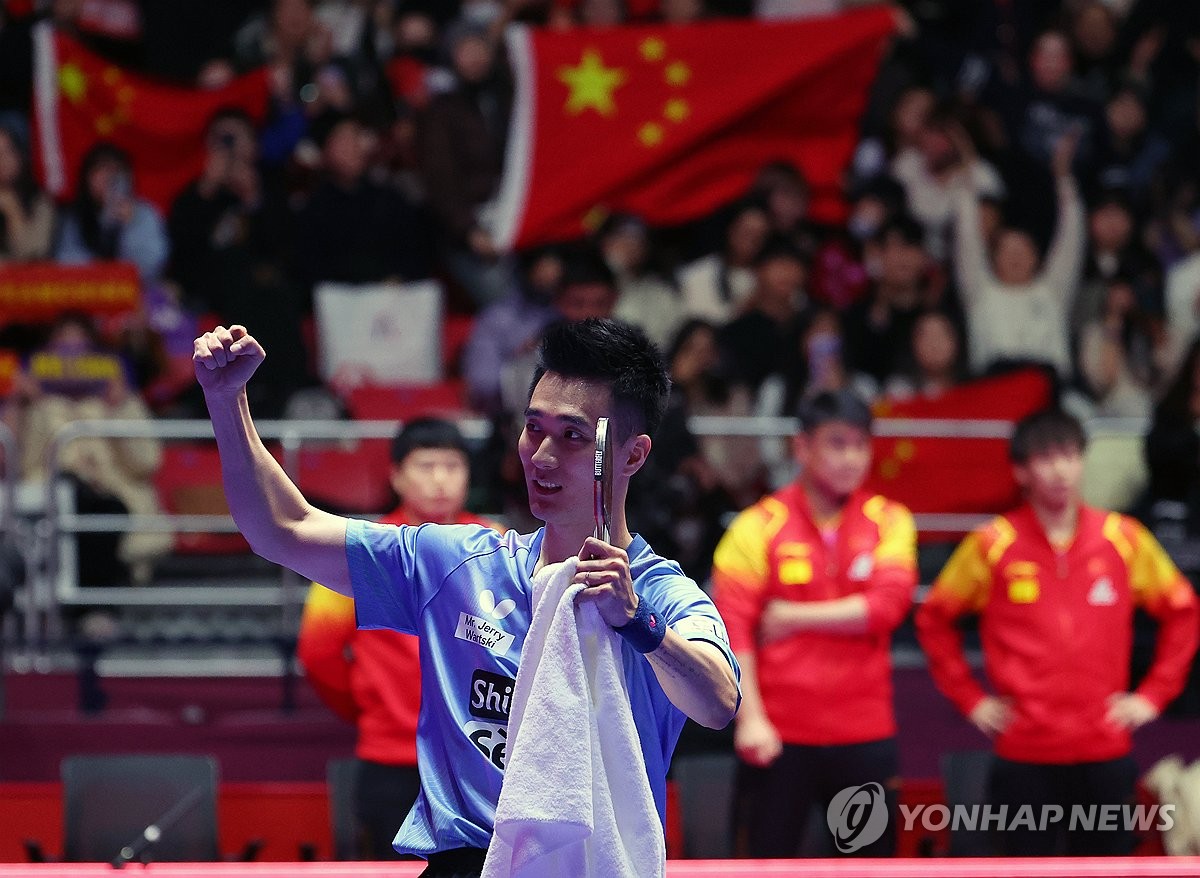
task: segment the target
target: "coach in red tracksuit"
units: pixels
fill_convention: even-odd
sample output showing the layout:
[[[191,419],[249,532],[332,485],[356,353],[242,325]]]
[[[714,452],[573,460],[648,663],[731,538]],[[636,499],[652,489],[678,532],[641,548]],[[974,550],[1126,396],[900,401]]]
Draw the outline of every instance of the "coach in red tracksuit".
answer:
[[[415,738],[420,704],[420,683],[418,637],[390,630],[357,630],[354,601],[316,583],[312,584],[302,616],[297,652],[309,681],[323,702],[334,712],[357,727],[356,756],[358,760],[354,793],[359,859],[381,860],[397,858],[391,842],[420,791]],[[401,499],[401,506],[379,520],[387,524],[491,524],[463,510],[469,486],[469,463],[467,446],[457,426],[435,418],[410,421],[391,443],[392,486]]]
[[[937,686],[980,730],[993,737],[996,757],[990,783],[992,805],[1008,805],[1010,816],[1022,805],[1063,807],[1069,817],[1073,806],[1118,805],[1133,801],[1137,770],[1131,755],[1131,732],[1155,718],[1183,688],[1198,643],[1198,613],[1195,592],[1150,533],[1130,517],[1085,506],[1080,499],[1085,434],[1077,420],[1058,410],[1047,410],[1018,423],[1009,452],[1027,503],[970,534],[946,564],[916,616],[917,632]],[[1044,829],[1010,828],[995,835],[1001,852],[1011,855],[1104,855],[1130,852],[1130,832],[1090,830],[1065,819]],[[1134,608],[1141,608],[1160,623],[1153,665],[1134,691],[1129,691]],[[978,614],[985,672],[994,694],[988,694],[973,676],[964,657],[956,621],[965,614]]]
[[[735,747],[740,761],[735,790],[735,847],[740,855],[755,857],[796,857],[813,804],[825,810],[832,798],[844,788],[870,784],[893,809],[899,777],[892,694],[891,635],[910,610],[916,583],[915,531],[912,516],[904,506],[861,490],[871,459],[871,413],[866,405],[847,391],[821,393],[802,405],[795,453],[802,472],[795,482],[745,510],[733,521],[714,554],[714,597],[742,670],[742,703],[736,718]],[[895,848],[894,819],[881,836],[855,851],[863,856],[890,856]]]

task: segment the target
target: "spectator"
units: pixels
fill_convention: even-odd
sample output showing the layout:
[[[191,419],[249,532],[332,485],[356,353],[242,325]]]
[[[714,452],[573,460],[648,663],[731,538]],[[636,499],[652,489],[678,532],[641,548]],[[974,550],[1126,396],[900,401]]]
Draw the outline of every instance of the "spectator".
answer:
[[[924,86],[910,85],[899,92],[889,110],[884,131],[878,135],[864,138],[856,148],[852,165],[855,181],[865,181],[887,173],[890,163],[900,154],[912,150],[915,154],[919,153],[922,137],[936,106],[936,97],[932,91]]]
[[[1189,575],[1200,575],[1200,433],[1196,430],[1200,421],[1200,338],[1188,347],[1180,366],[1154,410],[1152,422],[1144,443],[1144,456],[1149,475],[1147,492],[1138,505],[1138,517],[1143,521]]]
[[[714,599],[726,622],[732,647],[742,669],[743,702],[735,721],[735,746],[739,760],[735,797],[735,831],[743,857],[795,857],[814,804],[824,813],[832,797],[844,788],[873,782],[883,786],[890,810],[895,808],[899,771],[892,700],[890,636],[908,612],[916,585],[916,541],[912,516],[903,506],[860,490],[871,460],[871,414],[866,404],[846,391],[821,393],[803,404],[794,451],[802,472],[796,481],[737,516],[714,554]],[[895,820],[889,819],[883,836],[858,851],[861,856],[889,856],[895,851]]]
[[[358,859],[385,860],[398,858],[391,841],[418,796],[420,784],[416,747],[417,720],[420,704],[419,642],[415,636],[385,629],[357,629],[354,601],[313,582],[304,607],[296,650],[308,680],[324,703],[340,717],[355,724],[357,730],[354,811]],[[379,523],[416,526],[424,523],[493,525],[464,510],[469,484],[469,455],[465,440],[454,423],[433,419],[409,420],[392,441],[390,481],[400,504]]]
[[[50,200],[38,187],[31,172],[28,156],[13,129],[0,125],[0,263],[43,260],[50,255],[55,218],[54,206]]]
[[[976,157],[969,140],[960,134],[958,124],[945,110],[931,114],[918,133],[915,144],[902,149],[891,162],[890,173],[905,189],[909,213],[924,227],[926,247],[934,258],[941,260],[949,255],[948,237],[953,216],[953,198],[956,186],[963,185],[977,197],[998,198],[1004,194],[1004,184],[996,170],[990,163]]]
[[[937,305],[944,284],[933,269],[933,261],[924,247],[924,235],[920,226],[912,217],[901,216],[885,222],[873,237],[871,252],[877,267],[876,275],[867,296],[851,307],[845,316],[847,359],[857,369],[868,374],[881,383],[900,370],[911,367],[913,358],[911,344],[914,323],[923,310]]]
[[[592,318],[611,318],[617,299],[617,292],[614,276],[600,257],[590,249],[568,254],[563,263],[561,281],[554,289],[551,305],[553,310],[549,322],[536,330],[529,345],[522,346],[500,367],[502,408],[506,414],[519,417],[526,407],[530,382],[534,372],[537,346],[546,327],[558,322],[575,323]]]
[[[261,382],[252,400],[268,417],[281,417],[288,398],[310,372],[299,328],[304,308],[300,292],[289,274],[292,226],[284,198],[259,171],[256,135],[252,120],[239,110],[223,110],[212,116],[205,134],[206,158],[203,173],[183,190],[173,203],[169,219],[172,247],[171,276],[180,284],[187,307],[227,324],[259,324],[278,355],[261,369]]]
[[[1122,275],[1132,281],[1141,308],[1148,311],[1161,310],[1162,304],[1157,294],[1162,284],[1161,270],[1152,256],[1145,249],[1138,234],[1140,222],[1128,195],[1121,190],[1103,190],[1093,200],[1088,212],[1088,247],[1083,270],[1083,279],[1072,316],[1072,327],[1077,332],[1088,322],[1099,316],[1103,308],[1109,282]]]
[[[913,324],[911,341],[912,361],[910,366],[891,375],[883,386],[883,396],[889,400],[900,401],[916,398],[935,399],[959,384],[966,378],[964,348],[959,327],[953,318],[943,310],[929,309],[918,314]]]
[[[717,328],[706,321],[694,317],[683,324],[668,350],[667,357],[672,383],[672,399],[682,403],[688,416],[720,416],[743,417],[753,414],[753,399],[748,389],[729,381],[722,367]],[[698,438],[701,453],[712,471],[716,473],[735,508],[745,508],[760,498],[766,487],[756,440],[748,436],[703,436]]]
[[[1071,44],[1065,34],[1052,28],[1041,33],[1035,40],[1029,54],[1027,80],[1022,89],[1010,96],[1006,107],[1008,131],[1011,141],[1030,159],[1053,170],[1059,142],[1069,135],[1077,144],[1076,154],[1071,158],[1084,167],[1095,158],[1094,151],[1100,124],[1099,103],[1089,98],[1074,74]]]
[[[746,200],[734,207],[726,227],[722,250],[684,265],[678,272],[680,289],[686,312],[690,316],[708,320],[719,326],[724,325],[743,309],[756,284],[754,263],[769,235],[770,225],[767,211],[760,201]]]
[[[720,340],[731,379],[756,392],[769,375],[789,375],[800,371],[801,340],[809,318],[809,304],[805,289],[807,267],[802,253],[787,239],[774,239],[763,248],[755,260],[756,285],[741,314],[721,329]]]
[[[90,317],[77,311],[62,314],[51,327],[46,345],[31,357],[20,383],[20,395],[24,410],[20,419],[21,473],[24,480],[43,483],[49,476],[47,451],[59,430],[72,421],[89,419],[149,421],[152,416],[130,383],[123,362],[103,340]],[[73,477],[77,512],[156,514],[161,512],[153,479],[162,457],[158,440],[85,437],[64,445],[58,457],[59,470]],[[168,532],[137,530],[121,534],[114,548],[109,534],[80,536],[80,574],[83,584],[112,585],[127,577],[137,584],[146,584],[152,579],[154,563],[173,548],[173,535]]]
[[[559,318],[554,303],[563,279],[563,258],[555,248],[538,248],[520,255],[515,283],[506,297],[484,309],[476,317],[464,349],[462,364],[468,400],[474,410],[489,416],[498,416],[503,410],[504,373],[507,365],[516,359],[525,357],[536,345],[544,328]]]
[[[1144,203],[1148,197],[1154,174],[1168,158],[1172,146],[1166,138],[1149,128],[1148,119],[1147,96],[1143,88],[1132,82],[1127,82],[1117,89],[1107,101],[1104,108],[1104,127],[1099,138],[1097,154],[1092,163],[1091,175],[1100,187],[1128,190],[1138,203]]]
[[[270,102],[261,140],[263,164],[271,176],[281,174],[308,130],[310,120],[329,111],[344,113],[352,111],[355,96],[347,70],[335,63],[333,33],[317,15],[311,0],[271,0],[269,9],[250,18],[233,37],[228,59],[216,59],[205,66],[198,77],[202,87],[218,87],[230,81],[238,72],[267,67],[269,71]]]
[[[619,294],[614,317],[641,327],[658,346],[666,348],[684,319],[683,304],[678,293],[668,281],[652,267],[653,254],[649,230],[644,222],[633,216],[616,215],[609,217],[598,232],[598,245],[605,261],[615,277]]]
[[[393,24],[393,36],[394,54],[387,66],[387,73],[392,92],[397,98],[414,109],[425,109],[431,96],[439,59],[437,46],[438,26],[430,10],[411,8],[411,4],[401,3],[397,9]]]
[[[1074,6],[1069,24],[1074,63],[1078,71],[1075,81],[1078,92],[1095,104],[1103,104],[1108,97],[1119,73],[1118,52],[1119,23],[1117,10],[1103,0],[1086,0]]]
[[[969,534],[942,570],[916,617],[917,631],[936,685],[975,726],[994,740],[995,758],[989,785],[991,805],[1016,813],[1018,808],[1056,806],[1071,814],[1073,808],[1134,802],[1137,768],[1131,756],[1131,732],[1154,719],[1181,690],[1197,646],[1198,616],[1194,591],[1146,528],[1125,516],[1088,507],[1080,499],[1085,438],[1081,425],[1071,416],[1053,409],[1031,415],[1018,424],[1009,447],[1014,473],[1025,495],[1024,505]],[[1001,854],[1045,857],[1060,852],[1060,834],[1066,833],[1065,850],[1070,856],[1110,856],[1130,853],[1132,840],[1128,826],[1092,831],[1063,823],[1012,825],[996,836]],[[1158,645],[1152,666],[1135,690],[1129,691],[1135,607],[1147,611],[1159,622]],[[968,614],[979,614],[985,670],[994,694],[988,694],[973,677],[964,657],[956,621]]]
[[[627,501],[628,514],[638,533],[659,551],[670,551],[685,573],[700,582],[705,580],[711,564],[712,553],[721,535],[721,519],[735,509],[718,473],[709,463],[696,436],[691,431],[687,421],[689,414],[686,397],[673,387],[663,419],[655,438],[655,451],[659,462],[645,473],[653,477],[652,487],[642,488],[631,486]]]
[[[170,245],[165,223],[155,207],[137,196],[132,165],[127,154],[111,144],[101,143],[90,149],[81,162],[75,199],[62,215],[62,225],[53,258],[65,264],[79,264],[102,260],[126,261],[135,264],[143,284],[158,281],[169,257]]]
[[[873,276],[879,273],[878,258],[873,242],[883,227],[893,221],[904,209],[904,189],[890,177],[880,176],[868,180],[847,193],[849,216],[843,228],[830,229],[823,242],[819,245],[814,258],[810,290],[814,299],[842,311],[858,303],[867,293]]]
[[[773,236],[788,239],[810,261],[824,236],[821,230],[807,218],[810,198],[809,184],[799,169],[789,162],[777,160],[761,168],[751,188],[751,197],[761,198],[767,209]]]
[[[1107,283],[1105,303],[1100,316],[1087,324],[1081,333],[1079,356],[1080,374],[1094,401],[1096,417],[1149,418],[1154,396],[1167,352],[1162,333],[1140,307],[1130,277],[1116,276]]]
[[[431,207],[446,236],[445,256],[448,269],[478,307],[500,299],[509,289],[511,270],[490,230],[487,205],[496,194],[502,167],[511,94],[497,67],[495,49],[484,26],[461,20],[447,31],[446,40],[455,78],[455,87],[433,99],[425,115],[421,136],[423,169]]]
[[[368,176],[368,163],[374,136],[355,116],[332,114],[315,121],[322,149],[323,178],[296,214],[296,268],[301,282],[307,289],[323,281],[351,283],[416,280],[430,276],[429,244],[420,211],[396,190],[375,182]]]
[[[346,77],[355,108],[360,112],[387,113],[392,97],[383,66],[394,52],[392,23],[396,4],[393,0],[323,0],[316,5],[315,15],[330,32],[331,54]]]
[[[871,377],[854,371],[847,365],[844,354],[845,344],[840,317],[835,311],[825,308],[814,308],[806,315],[804,327],[798,341],[798,355],[792,367],[785,371],[771,374],[761,384],[756,395],[754,415],[765,417],[785,417],[796,410],[802,400],[812,398],[823,392],[847,390],[870,402],[877,396],[878,385]],[[781,486],[795,478],[794,457],[788,443],[781,438],[768,436],[761,439],[759,456],[768,473],[768,485],[773,488]]]
[[[767,380],[778,380],[783,394],[774,398],[779,402],[767,402],[770,397],[765,384],[760,391],[757,409],[759,414],[781,416],[794,410],[802,399],[812,397],[824,391],[851,390],[867,401],[873,400],[878,391],[878,384],[871,376],[855,371],[847,362],[845,354],[846,343],[840,315],[832,309],[818,307],[809,314],[800,342],[800,370],[775,376]]]
[[[1082,204],[1070,168],[1074,153],[1074,141],[1068,137],[1059,144],[1054,164],[1058,210],[1057,228],[1044,264],[1039,266],[1038,248],[1029,233],[1012,227],[1000,232],[988,263],[975,196],[966,184],[961,184],[956,193],[956,242],[955,267],[968,330],[968,357],[973,371],[979,373],[1007,362],[1034,361],[1051,365],[1062,379],[1070,378],[1069,318],[1079,284],[1085,238]]]

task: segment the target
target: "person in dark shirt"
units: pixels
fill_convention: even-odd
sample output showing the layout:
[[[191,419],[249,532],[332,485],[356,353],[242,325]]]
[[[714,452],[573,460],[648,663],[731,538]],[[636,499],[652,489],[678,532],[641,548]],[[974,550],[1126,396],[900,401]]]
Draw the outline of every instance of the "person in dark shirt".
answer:
[[[371,132],[353,115],[330,114],[314,121],[315,132],[322,149],[323,177],[296,215],[296,245],[295,262],[301,283],[308,288],[325,280],[356,284],[391,280],[410,281],[430,276],[428,226],[419,209],[404,198],[399,191],[374,182],[368,175]]]
[[[255,127],[249,116],[236,108],[217,111],[205,129],[206,161],[201,175],[191,182],[172,204],[168,226],[173,249],[169,275],[181,286],[187,307],[225,322],[245,322],[261,325],[276,354],[263,368],[254,403],[275,417],[281,415],[289,395],[303,383],[309,370],[300,331],[302,299],[294,281],[285,270],[290,247],[291,223],[283,197],[261,173]]]

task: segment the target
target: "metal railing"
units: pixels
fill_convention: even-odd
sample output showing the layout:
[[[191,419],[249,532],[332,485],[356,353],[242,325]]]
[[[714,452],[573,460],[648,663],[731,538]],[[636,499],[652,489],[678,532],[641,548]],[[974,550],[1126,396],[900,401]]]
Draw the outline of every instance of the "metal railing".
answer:
[[[38,556],[23,606],[25,636],[34,640],[61,633],[61,612],[64,607],[94,604],[167,607],[241,606],[278,607],[283,631],[297,627],[307,584],[286,568],[278,568],[278,580],[270,584],[212,584],[201,581],[163,586],[93,587],[79,585],[75,541],[80,534],[145,531],[152,532],[228,534],[238,530],[228,514],[174,514],[140,515],[82,514],[75,511],[62,478],[63,451],[72,441],[92,437],[170,441],[213,441],[212,427],[208,420],[116,421],[82,420],[63,426],[46,449],[48,479],[44,492],[44,510],[40,520],[24,525],[31,536],[25,550]],[[264,441],[278,448],[282,468],[295,480],[300,473],[301,452],[313,445],[391,439],[399,421],[261,421],[255,425]],[[1011,435],[1012,423],[1000,420],[977,421],[886,419],[876,421],[875,435],[890,438],[952,437],[986,440],[1005,439]],[[794,436],[798,424],[792,417],[690,417],[688,426],[697,437],[783,439]],[[963,534],[990,518],[990,514],[918,514],[918,530]],[[1095,420],[1087,425],[1091,437],[1143,435],[1147,425],[1141,420]],[[16,466],[6,466],[0,487],[4,521],[12,522]],[[491,436],[491,423],[482,419],[465,419],[458,423],[468,441],[482,442]],[[16,449],[11,432],[0,428],[0,448],[13,463]]]

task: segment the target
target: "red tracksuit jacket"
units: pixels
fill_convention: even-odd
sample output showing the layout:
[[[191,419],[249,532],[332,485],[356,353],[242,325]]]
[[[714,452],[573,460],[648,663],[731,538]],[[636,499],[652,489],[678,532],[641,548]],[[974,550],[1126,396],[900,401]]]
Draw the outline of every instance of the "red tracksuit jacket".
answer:
[[[1107,697],[1129,690],[1134,608],[1141,607],[1161,623],[1153,665],[1136,691],[1161,709],[1182,690],[1198,642],[1198,618],[1196,594],[1151,534],[1140,524],[1124,515],[1081,507],[1075,538],[1069,547],[1055,551],[1031,507],[1025,506],[971,533],[951,556],[916,615],[917,632],[937,687],[966,715],[986,693],[967,667],[955,621],[964,614],[978,613],[986,676],[997,694],[1011,699],[1015,715],[1008,728],[995,739],[995,752],[1003,758],[1031,763],[1064,764],[1115,759],[1131,751],[1131,734],[1105,721]]]
[[[915,530],[911,514],[899,503],[861,492],[850,496],[830,543],[813,521],[802,486],[793,484],[751,506],[734,520],[715,551],[713,572],[714,600],[726,624],[733,651],[755,653],[760,692],[768,717],[785,743],[807,745],[853,744],[882,739],[895,734],[890,655],[891,635],[910,609],[916,583]],[[805,632],[765,645],[758,645],[756,633],[764,607],[769,600],[824,601],[862,593],[868,604],[868,631],[857,635]]]

